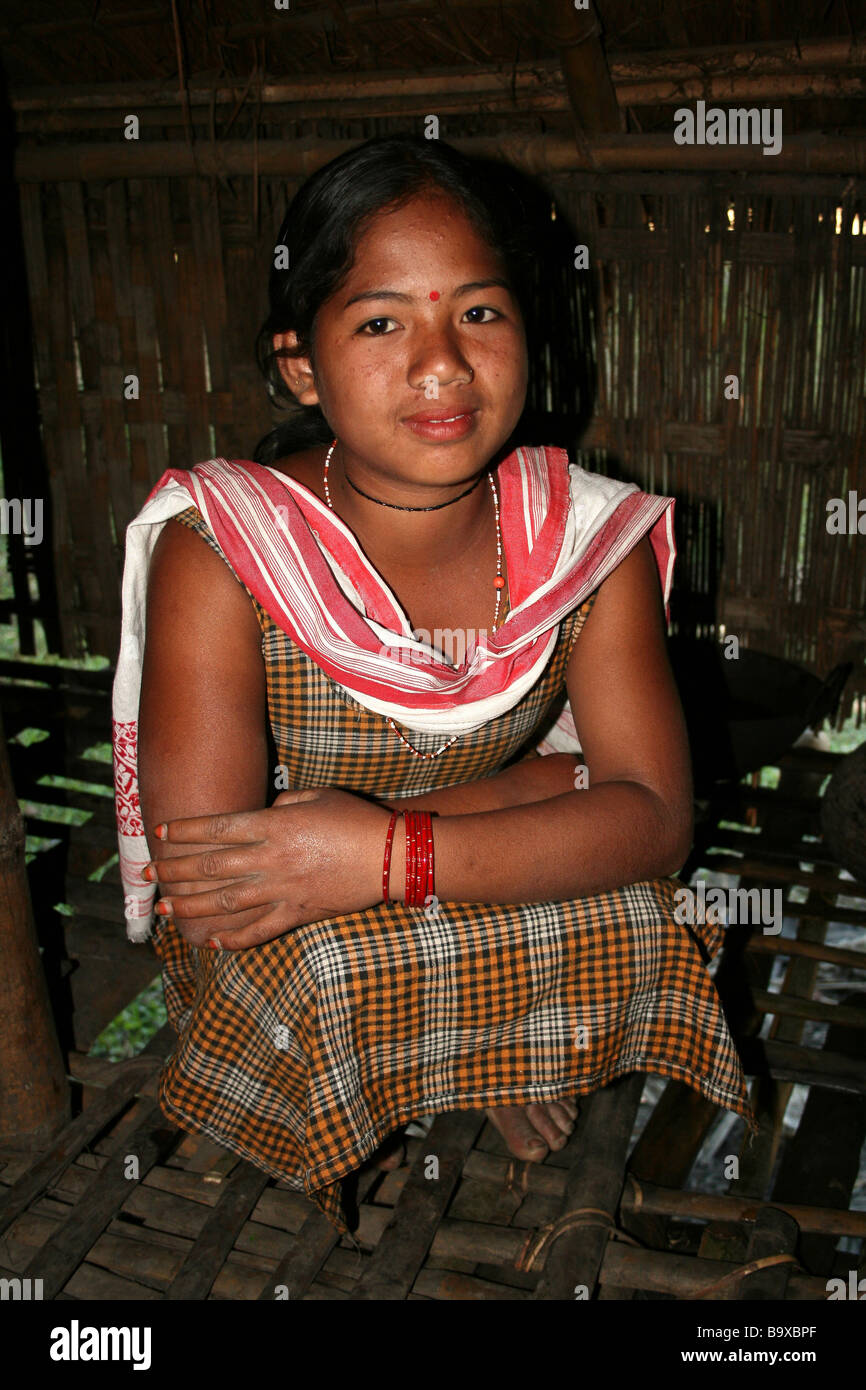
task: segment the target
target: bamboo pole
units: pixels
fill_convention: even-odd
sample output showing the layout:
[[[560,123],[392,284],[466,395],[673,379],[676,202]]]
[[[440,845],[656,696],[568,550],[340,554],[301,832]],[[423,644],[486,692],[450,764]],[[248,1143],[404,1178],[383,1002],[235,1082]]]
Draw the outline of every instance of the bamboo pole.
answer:
[[[609,57],[614,82],[658,80],[681,81],[704,76],[708,79],[744,74],[783,74],[789,72],[821,71],[866,65],[866,45],[849,37],[836,37],[751,44],[721,44],[704,47],[693,46],[655,52],[640,50],[631,52],[611,50]]]
[[[555,0],[549,10],[548,37],[560,49],[560,62],[575,126],[581,136],[623,130],[623,119],[611,78],[604,49],[600,41],[601,25],[594,6],[578,14],[570,0]]]
[[[267,107],[268,122],[304,120],[332,117],[337,103],[342,117],[419,117],[433,110],[440,114],[512,115],[538,111],[565,112],[571,109],[559,75],[544,76],[534,69],[513,84],[497,72],[430,84],[430,78],[402,82],[405,92],[386,90],[399,85],[389,80],[346,83],[346,94],[329,93],[321,83],[294,84],[283,101],[271,100]],[[656,81],[614,85],[618,110],[660,105],[680,105],[702,98],[710,105],[764,104],[810,99],[859,100],[866,97],[866,79],[858,75],[805,73],[779,77],[743,76],[706,81],[696,78],[686,82]],[[133,107],[143,124],[170,125],[181,120],[177,102],[161,91],[143,99],[80,106],[57,108],[56,104],[45,107],[42,98],[23,105],[15,120],[21,135],[119,128],[118,106]],[[201,123],[212,108],[201,92],[197,101],[191,101]],[[224,89],[222,106],[238,95],[235,89]]]
[[[499,159],[535,174],[553,175],[579,171],[610,172],[633,170],[759,173],[866,175],[866,138],[835,136],[816,133],[788,137],[777,156],[765,157],[762,146],[675,145],[672,132],[660,135],[601,134],[588,137],[579,150],[571,137],[504,132],[499,135],[454,139],[453,144],[470,155]],[[251,176],[255,159],[259,176],[305,177],[336,156],[357,146],[358,141],[307,138],[302,140],[228,141],[195,144],[191,149],[184,141],[18,147],[15,154],[14,172],[17,182],[56,182],[112,178],[162,178],[194,175]]]
[[[778,75],[752,75],[722,76],[708,79],[698,76],[687,79],[649,80],[631,83],[616,82],[614,88],[617,101],[622,108],[656,105],[682,105],[703,98],[710,105],[726,106],[743,103],[765,103],[830,97],[836,99],[862,98],[866,93],[866,80],[861,75],[842,73],[832,74],[807,72],[795,73],[786,72]]]
[[[621,1213],[658,1215],[697,1220],[733,1222],[754,1221],[762,1205],[760,1201],[740,1197],[730,1194],[712,1194],[661,1187],[655,1184],[638,1180],[629,1172],[620,1206]],[[866,1212],[838,1210],[774,1200],[772,1205],[787,1213],[803,1231],[835,1236],[866,1237]]]
[[[628,1171],[620,1205],[620,1214],[665,1216],[702,1221],[742,1222],[755,1220],[762,1203],[730,1194],[715,1194],[665,1187],[638,1179]],[[463,1167],[463,1177],[501,1187],[513,1186],[516,1190],[563,1198],[568,1182],[568,1170],[512,1160],[474,1150],[468,1156]],[[840,1210],[774,1200],[773,1205],[787,1212],[797,1223],[801,1231],[836,1236],[866,1237],[866,1212]]]
[[[13,785],[4,728],[0,718],[0,960],[0,1021],[0,1145],[42,1148],[66,1125],[70,1116],[70,1096],[39,952],[25,864],[25,826]]]
[[[319,74],[297,75],[288,80],[265,81],[255,95],[263,108],[282,105],[293,106],[320,100],[329,101],[332,108],[342,110],[342,102],[357,98],[374,104],[384,100],[418,97],[428,100],[438,95],[479,97],[510,93],[516,96],[521,107],[524,94],[559,88],[564,97],[564,86],[557,61],[549,60],[502,70],[481,65],[463,70],[444,69],[440,72],[396,71],[392,73],[349,74],[335,73],[324,79]],[[63,106],[79,119],[89,111],[164,110],[172,113],[179,105],[178,91],[161,82],[141,81],[110,84],[63,86]],[[244,90],[245,82],[224,82],[216,88],[191,76],[188,89],[190,108],[234,107]],[[9,98],[17,115],[51,111],[57,107],[57,87],[21,88]]]
[[[861,1010],[833,1003],[826,1003],[802,996],[762,990],[751,986],[751,997],[756,1011],[761,1014],[770,1014],[780,1018],[836,1024],[858,1030],[866,1029],[866,1017]]]
[[[754,935],[749,938],[746,949],[750,952],[767,953],[808,957],[820,961],[845,966],[852,969],[866,970],[866,951],[858,951],[818,944],[789,937],[768,937],[761,935]],[[785,910],[786,916],[791,910],[786,903]]]
[[[786,43],[743,46],[720,45],[707,48],[635,53],[608,51],[607,60],[619,105],[642,105],[662,99],[656,93],[676,84],[682,96],[692,92],[707,99],[729,99],[759,90],[759,79],[768,78],[767,94],[797,95],[803,78],[832,84],[836,75],[866,65],[866,47],[846,37]],[[263,106],[329,98],[338,103],[348,97],[376,98],[505,88],[518,92],[537,85],[564,88],[558,60],[551,58],[518,64],[503,71],[481,65],[461,71],[450,67],[423,74],[415,72],[332,74],[324,82],[317,74],[265,83],[256,95]],[[63,85],[63,108],[76,110],[170,108],[179,104],[176,86],[157,81]],[[234,105],[245,83],[211,85],[192,76],[188,88],[190,107]],[[33,85],[11,92],[9,102],[15,112],[50,111],[57,107],[58,87]],[[15,26],[16,43],[90,25],[86,20],[62,20],[34,26]],[[145,25],[148,12],[133,11],[101,17],[100,24]],[[0,42],[12,42],[10,27],[0,27]],[[294,15],[293,25],[301,23],[304,16]],[[501,0],[485,0],[498,7]],[[474,0],[473,9],[486,1]],[[863,80],[854,72],[853,81]]]
[[[612,1241],[606,1249],[600,1275],[601,1286],[633,1288],[684,1298],[698,1299],[704,1290],[725,1276],[735,1274],[740,1266],[734,1261],[705,1259],[633,1248]],[[796,1273],[790,1276],[787,1287],[787,1300],[826,1301],[826,1280]],[[727,1287],[710,1294],[708,1303],[719,1301],[738,1301],[737,1283],[732,1281]]]
[[[266,118],[270,125],[301,121],[332,120],[338,109],[341,120],[397,118],[408,121],[421,120],[432,111],[440,117],[484,114],[485,118],[513,119],[518,112],[522,118],[529,113],[566,111],[569,106],[564,95],[556,90],[529,86],[516,94],[510,90],[474,90],[467,86],[455,93],[429,91],[409,96],[385,96],[371,101],[365,96],[347,96],[336,100],[325,95],[292,103],[281,103],[267,107]],[[65,108],[33,113],[22,113],[17,119],[17,132],[23,140],[32,135],[77,135],[84,130],[108,130],[115,136],[121,119],[114,108],[68,112]],[[179,107],[164,109],[137,106],[135,110],[144,128],[161,127],[165,139],[172,138],[172,127],[180,127],[181,117]],[[213,113],[199,106],[194,117],[195,134],[198,139],[210,138],[211,130],[205,131],[205,121]]]

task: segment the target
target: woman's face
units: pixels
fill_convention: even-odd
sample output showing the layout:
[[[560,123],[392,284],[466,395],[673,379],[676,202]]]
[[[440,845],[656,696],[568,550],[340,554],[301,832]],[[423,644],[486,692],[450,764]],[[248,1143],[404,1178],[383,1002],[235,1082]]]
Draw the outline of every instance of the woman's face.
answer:
[[[527,388],[528,364],[524,327],[517,299],[505,285],[505,267],[453,201],[440,192],[421,195],[399,210],[377,214],[359,240],[354,265],[343,287],[323,305],[316,319],[314,339],[315,370],[306,389],[299,390],[295,372],[310,366],[306,359],[280,359],[285,376],[303,404],[319,403],[342,447],[344,460],[358,472],[390,483],[440,487],[469,478],[482,469],[510,435],[522,413]],[[470,415],[456,426],[423,433],[406,422],[417,414]],[[295,343],[293,333],[275,337],[275,345]]]

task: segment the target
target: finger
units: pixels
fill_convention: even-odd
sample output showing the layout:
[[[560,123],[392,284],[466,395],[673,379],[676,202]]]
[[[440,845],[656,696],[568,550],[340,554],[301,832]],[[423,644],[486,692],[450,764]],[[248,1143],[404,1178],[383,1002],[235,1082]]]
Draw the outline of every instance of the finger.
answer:
[[[278,913],[272,912],[241,928],[219,932],[210,938],[208,944],[225,951],[237,951],[247,949],[276,939],[298,924],[288,922],[284,907]]]
[[[162,842],[183,843],[261,843],[261,836],[257,831],[256,818],[262,812],[239,812],[235,813],[219,813],[207,816],[176,819],[157,825],[154,830],[155,837]]]
[[[297,789],[282,791],[275,798],[272,805],[276,806],[301,803],[301,802],[320,799],[326,788],[309,788],[307,789]]]
[[[260,906],[228,915],[219,914],[208,917],[182,918],[174,914],[169,917],[158,917],[157,921],[171,921],[180,935],[188,944],[202,949],[211,938],[221,940],[236,931],[261,920],[267,909]]]
[[[187,883],[217,879],[227,881],[250,876],[247,850],[228,846],[223,848],[210,849],[194,855],[184,855],[153,861],[142,874],[149,882],[170,883]]]
[[[259,907],[274,906],[265,896],[265,892],[261,876],[253,876],[244,880],[237,880],[232,884],[202,892],[188,893],[174,889],[171,897],[161,897],[154,907],[159,917],[171,917],[185,920],[193,918],[222,916]]]

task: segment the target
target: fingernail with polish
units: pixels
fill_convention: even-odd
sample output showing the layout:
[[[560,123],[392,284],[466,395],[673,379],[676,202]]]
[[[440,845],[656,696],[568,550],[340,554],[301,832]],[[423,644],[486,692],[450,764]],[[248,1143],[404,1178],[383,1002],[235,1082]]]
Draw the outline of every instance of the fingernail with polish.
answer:
[[[153,882],[156,878],[156,871],[154,865],[147,865],[141,872],[141,877],[146,880]]]
[[[155,827],[155,834],[158,839],[163,840],[167,837],[167,823],[161,823]]]
[[[205,943],[206,946],[213,949],[221,949],[220,941],[216,938],[212,939],[208,939]]]
[[[155,911],[161,915],[166,916],[171,914],[173,910],[171,900],[165,899],[160,899],[156,904]]]

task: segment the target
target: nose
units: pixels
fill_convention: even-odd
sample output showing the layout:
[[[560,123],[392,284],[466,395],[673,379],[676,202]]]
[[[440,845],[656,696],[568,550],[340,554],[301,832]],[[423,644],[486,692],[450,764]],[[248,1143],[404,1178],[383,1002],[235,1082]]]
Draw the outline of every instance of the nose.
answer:
[[[409,378],[412,385],[422,389],[431,377],[435,378],[440,387],[473,380],[474,371],[448,328],[440,328],[433,325],[424,330],[413,357]]]

